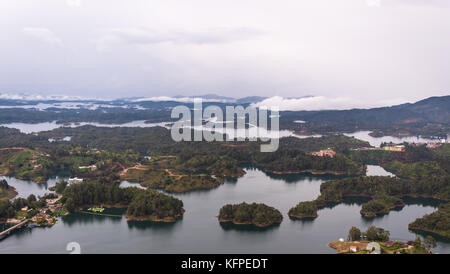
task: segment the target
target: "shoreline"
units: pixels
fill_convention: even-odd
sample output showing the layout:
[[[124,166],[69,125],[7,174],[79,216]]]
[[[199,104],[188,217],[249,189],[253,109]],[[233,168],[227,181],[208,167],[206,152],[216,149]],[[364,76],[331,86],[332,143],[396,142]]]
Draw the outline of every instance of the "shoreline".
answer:
[[[146,221],[159,222],[170,223],[174,223],[181,217],[182,217],[185,212],[184,208],[182,208],[180,212],[177,214],[173,216],[163,217],[165,218],[160,218],[156,216],[141,216],[135,217],[137,216],[131,216],[125,215],[125,219],[128,221]]]
[[[439,232],[438,232],[431,230],[423,228],[415,227],[408,225],[408,229],[415,232],[429,233],[432,234],[442,237],[446,239],[450,239],[450,235],[446,235]]]
[[[224,219],[218,218],[219,222],[222,223],[232,223],[232,224],[237,226],[246,225],[251,225],[260,228],[266,228],[277,224],[281,224],[282,220],[278,222],[278,221],[266,225],[253,223],[251,222],[246,222],[240,223],[242,222],[236,222],[232,220],[226,219]]]

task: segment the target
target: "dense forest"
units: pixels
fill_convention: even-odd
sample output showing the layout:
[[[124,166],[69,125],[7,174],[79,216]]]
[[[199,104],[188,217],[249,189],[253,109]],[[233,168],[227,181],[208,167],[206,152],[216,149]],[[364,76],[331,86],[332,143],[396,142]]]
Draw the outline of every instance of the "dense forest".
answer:
[[[259,227],[265,227],[280,223],[281,223],[283,218],[281,213],[276,209],[267,205],[254,203],[250,204],[244,202],[242,203],[233,205],[229,204],[226,205],[221,208],[218,216],[219,222],[231,222],[237,225],[248,225],[250,224]]]
[[[306,202],[301,202],[294,207],[290,209],[288,213],[289,217],[296,219],[310,218],[314,218],[318,217],[318,216],[317,212],[318,208],[315,201],[304,201]]]
[[[183,214],[183,202],[171,196],[151,190],[143,190],[135,187],[121,188],[117,184],[110,182],[88,182],[68,186],[64,189],[62,201],[69,212],[79,210],[85,207],[96,206],[102,205],[112,207],[127,207],[127,218],[130,219],[160,221],[174,221]]]
[[[288,214],[293,218],[313,217],[317,217],[317,210],[327,206],[342,202],[345,198],[354,197],[361,197],[370,198],[370,200],[362,205],[361,214],[366,217],[372,217],[389,213],[390,210],[403,207],[405,204],[401,198],[408,197],[431,198],[446,202],[450,201],[450,181],[448,176],[442,177],[432,177],[428,179],[420,180],[408,180],[387,176],[368,176],[366,177],[353,177],[325,182],[320,185],[320,194],[316,200],[308,202],[301,202],[296,206],[290,209]]]
[[[409,229],[417,231],[429,232],[445,237],[450,238],[450,204],[442,204],[437,211],[417,219],[413,222],[408,225]]]

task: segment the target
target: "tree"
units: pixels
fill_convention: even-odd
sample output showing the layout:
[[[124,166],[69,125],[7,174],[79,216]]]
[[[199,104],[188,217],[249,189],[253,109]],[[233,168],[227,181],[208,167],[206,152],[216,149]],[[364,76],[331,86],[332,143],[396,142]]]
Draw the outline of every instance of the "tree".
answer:
[[[428,235],[424,240],[424,244],[427,250],[431,250],[429,249],[434,248],[436,247],[436,241],[432,236]]]
[[[360,229],[356,228],[357,227],[352,227],[349,231],[348,236],[348,240],[351,241],[359,241],[361,238],[361,233]]]
[[[365,235],[369,241],[380,241],[384,242],[389,240],[390,234],[390,232],[381,228],[376,227],[374,226],[370,226],[365,233]]]
[[[29,203],[36,202],[37,200],[36,196],[34,194],[30,194],[27,198],[27,199]]]
[[[417,236],[413,243],[414,248],[418,249],[423,247],[422,244],[421,238],[418,236]]]

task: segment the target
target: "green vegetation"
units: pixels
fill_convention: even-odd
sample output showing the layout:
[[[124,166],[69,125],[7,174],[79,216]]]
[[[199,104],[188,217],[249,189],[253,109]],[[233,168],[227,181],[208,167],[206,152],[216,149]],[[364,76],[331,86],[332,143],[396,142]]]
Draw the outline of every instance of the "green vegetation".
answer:
[[[142,220],[162,221],[173,222],[180,216],[184,213],[183,202],[180,200],[156,191],[150,190],[144,191],[138,191],[132,200],[128,207],[127,212],[127,219]]]
[[[313,201],[308,201],[304,202],[301,202],[294,207],[289,210],[288,215],[292,218],[297,219],[310,218],[314,218],[318,217],[317,211],[318,209],[316,203]]]
[[[379,193],[373,197],[373,199],[366,203],[362,205],[362,208],[360,212],[363,216],[368,217],[374,217],[378,215],[388,214],[391,210],[397,208],[401,208],[405,205],[402,199],[384,194],[385,193]]]
[[[305,134],[332,134],[338,132],[351,132],[363,130],[376,130],[378,136],[389,135],[399,135],[400,132],[405,135],[414,136],[420,135],[425,136],[445,136],[450,130],[449,126],[450,114],[449,108],[450,100],[450,96],[445,96],[441,97],[431,97],[412,104],[404,104],[396,106],[368,109],[336,110],[312,111],[301,111],[281,112],[280,127],[294,130],[298,133]],[[302,120],[307,122],[300,124],[294,123],[295,120]]]
[[[360,241],[362,236],[362,233],[359,228],[353,227],[349,230],[348,237],[348,241]]]
[[[367,176],[365,177],[355,177],[329,181],[326,182],[321,185],[321,194],[317,199],[318,204],[322,205],[335,202],[341,202],[346,197],[366,197],[373,198],[378,194],[385,194],[389,196],[400,197],[408,196],[415,197],[439,199],[443,201],[450,201],[450,182],[449,177],[432,177],[425,180],[415,181],[402,179],[394,177],[382,176]]]
[[[450,238],[450,204],[447,203],[440,206],[438,210],[430,214],[425,215],[421,218],[416,219],[414,222],[410,223],[408,227],[410,230],[426,232],[433,233],[445,237]]]
[[[383,164],[385,168],[391,171],[400,177],[414,179],[424,179],[437,176],[444,176],[447,172],[443,169],[440,166],[437,162],[433,161],[423,161],[411,163],[403,163],[396,160],[394,161]]]
[[[30,218],[37,214],[39,208],[43,208],[46,204],[46,199],[54,198],[53,194],[48,194],[38,199],[32,194],[26,199],[24,198],[17,198],[11,201],[7,200],[0,201],[0,223],[4,221],[9,218],[21,217]],[[28,207],[30,210],[26,212],[20,210],[25,207]]]
[[[382,228],[374,227],[376,226],[371,226],[365,231],[367,232],[362,233],[362,238],[366,239],[369,241],[385,242],[389,240],[390,234],[390,232]]]
[[[237,225],[254,225],[258,227],[267,227],[276,224],[281,223],[283,218],[281,213],[276,209],[267,205],[254,203],[250,204],[244,203],[234,205],[228,204],[221,208],[218,216],[219,222],[231,222]]]
[[[0,180],[0,201],[7,200],[14,198],[18,193],[16,191],[14,187],[9,186],[6,180]]]
[[[354,177],[336,180],[328,181],[321,184],[320,189],[321,193],[316,200],[308,202],[301,202],[297,206],[290,209],[289,216],[296,218],[301,218],[305,216],[317,217],[317,210],[321,208],[341,202],[348,197],[359,197],[370,198],[371,200],[363,204],[360,213],[366,217],[374,217],[378,215],[387,214],[390,210],[403,207],[404,203],[401,197],[414,197],[439,199],[445,202],[450,201],[450,181],[448,177],[433,177],[426,180],[415,181],[386,176],[369,176],[365,177]],[[440,210],[432,214],[438,215],[442,221],[434,228],[427,230],[439,230],[441,235],[445,234],[444,230],[450,231],[450,227],[443,225],[443,223],[449,224],[448,217],[444,218],[449,213],[445,210]],[[432,220],[436,221],[436,218],[425,216],[423,222],[427,220]],[[417,228],[423,226],[418,224],[412,227]],[[422,219],[418,219],[417,222]]]
[[[330,157],[317,157],[296,149],[280,149],[272,153],[263,153],[255,154],[252,159],[252,163],[257,166],[262,168],[265,171],[279,174],[298,173],[327,174],[343,175],[362,174],[364,173],[364,166],[351,160],[346,155],[338,154],[332,158]]]
[[[65,188],[62,200],[67,210],[71,212],[87,207],[97,206],[99,205],[113,207],[127,207],[127,218],[137,220],[165,221],[172,222],[184,213],[182,201],[170,196],[151,190],[143,190],[135,187],[121,188],[117,184],[110,182],[85,182],[87,183],[74,184]]]

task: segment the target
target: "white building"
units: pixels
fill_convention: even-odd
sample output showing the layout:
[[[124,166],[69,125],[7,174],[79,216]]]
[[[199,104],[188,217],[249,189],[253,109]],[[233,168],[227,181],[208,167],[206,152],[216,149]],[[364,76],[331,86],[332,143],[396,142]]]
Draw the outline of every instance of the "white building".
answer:
[[[83,182],[83,179],[81,178],[74,177],[76,178],[72,178],[68,179],[68,184],[71,185],[69,184],[79,183]]]

